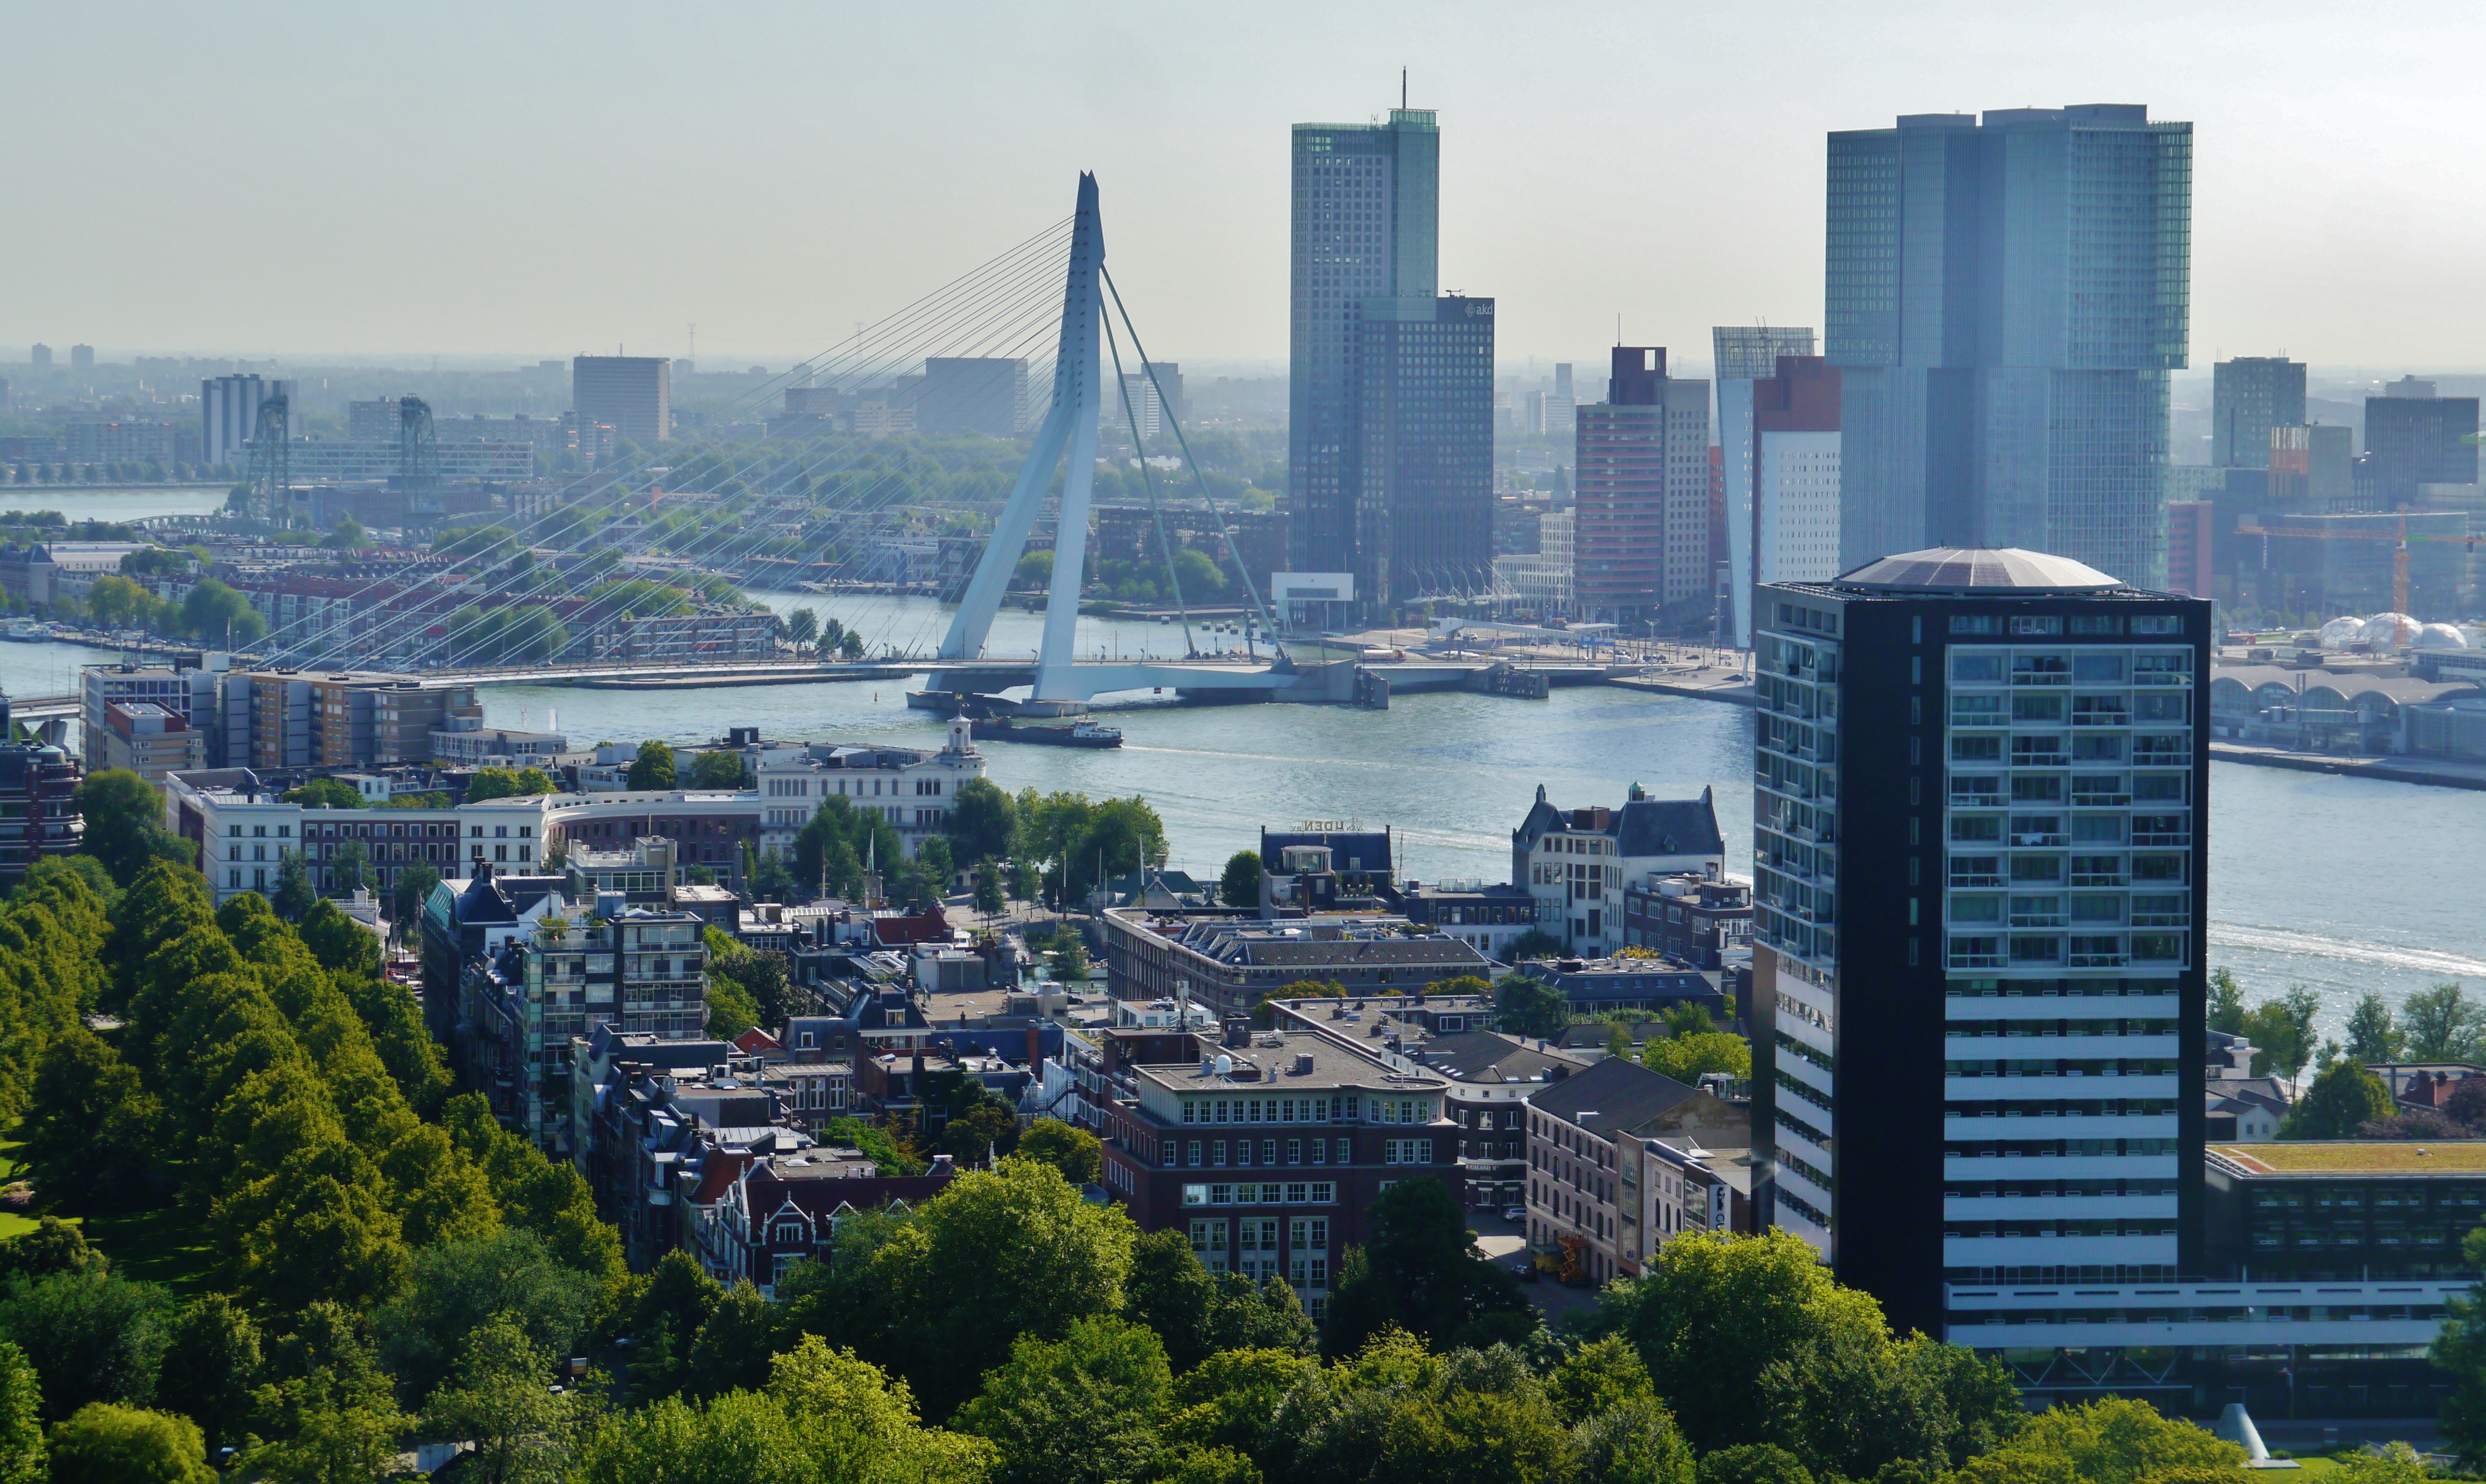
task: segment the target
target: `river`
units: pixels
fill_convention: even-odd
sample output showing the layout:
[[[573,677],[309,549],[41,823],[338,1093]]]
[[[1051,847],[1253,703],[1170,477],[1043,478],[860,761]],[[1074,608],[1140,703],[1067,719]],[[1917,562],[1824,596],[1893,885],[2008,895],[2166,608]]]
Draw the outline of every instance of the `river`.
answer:
[[[1121,750],[1082,751],[990,742],[990,776],[1005,787],[1146,797],[1165,819],[1174,866],[1210,877],[1233,851],[1255,846],[1258,828],[1331,817],[1396,831],[1403,870],[1423,880],[1509,880],[1508,838],[1541,784],[1559,805],[1616,804],[1635,781],[1663,796],[1713,787],[1733,870],[1749,868],[1753,713],[1731,704],[1597,687],[1560,689],[1542,703],[1462,694],[1397,697],[1386,713],[1327,706],[1184,707],[1133,699],[1111,718],[1126,734]],[[2476,909],[2486,873],[2486,793],[2219,763],[2210,774],[2210,962],[2234,969],[2254,1000],[2303,982],[2322,996],[2324,1032],[2336,1035],[2359,995],[2374,989],[2392,1002],[2450,978],[2486,990],[2486,919]],[[855,682],[667,693],[500,685],[481,692],[492,724],[560,728],[575,746],[653,738],[698,743],[742,724],[778,738],[936,743],[942,719],[906,708],[900,683]],[[760,594],[781,612],[807,605],[858,630],[870,643],[922,653],[938,644],[952,612],[925,600]],[[77,664],[109,656],[77,646],[0,645],[0,688],[14,696],[72,691]],[[1078,643],[1089,653],[1179,655],[1182,636],[1174,625],[1082,618]],[[996,617],[988,653],[1033,653],[1041,616],[1013,611]]]

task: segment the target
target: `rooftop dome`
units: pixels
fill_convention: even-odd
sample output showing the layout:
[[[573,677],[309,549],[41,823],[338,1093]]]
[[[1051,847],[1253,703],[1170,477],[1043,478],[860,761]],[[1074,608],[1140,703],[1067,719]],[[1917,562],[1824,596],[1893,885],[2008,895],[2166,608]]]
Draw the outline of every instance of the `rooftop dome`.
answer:
[[[2124,583],[2072,559],[2020,549],[1934,548],[1880,558],[1833,580],[1834,587],[1940,593],[2006,590],[2027,593],[2081,592],[2121,589]]]

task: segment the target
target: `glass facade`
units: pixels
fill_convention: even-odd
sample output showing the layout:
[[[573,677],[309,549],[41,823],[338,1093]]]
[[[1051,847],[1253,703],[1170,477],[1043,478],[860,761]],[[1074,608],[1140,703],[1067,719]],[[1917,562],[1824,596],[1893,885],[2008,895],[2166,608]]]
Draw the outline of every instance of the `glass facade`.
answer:
[[[1352,430],[1356,453],[1355,570],[1360,595],[1377,606],[1484,589],[1491,578],[1494,299],[1453,297],[1369,299],[1358,307]]]
[[[2056,552],[2144,586],[2162,580],[2168,372],[2187,364],[2192,126],[2149,120],[2137,104],[1906,117],[1894,128],[1830,135],[1825,321],[1827,357],[1845,371],[1842,561],[1849,565],[1925,545],[2013,547]]]

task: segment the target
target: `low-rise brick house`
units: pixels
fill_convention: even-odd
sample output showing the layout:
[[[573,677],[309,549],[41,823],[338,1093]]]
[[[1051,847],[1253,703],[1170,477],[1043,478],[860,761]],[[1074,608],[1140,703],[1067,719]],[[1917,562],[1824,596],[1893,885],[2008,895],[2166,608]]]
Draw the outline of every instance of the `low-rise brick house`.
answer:
[[[690,1248],[709,1276],[725,1285],[749,1278],[764,1296],[773,1298],[775,1285],[796,1262],[824,1255],[833,1242],[837,1225],[851,1214],[918,1205],[943,1191],[955,1173],[948,1156],[936,1156],[931,1169],[920,1176],[886,1175],[857,1149],[815,1146],[795,1153],[752,1159],[738,1167],[712,1202],[698,1204],[691,1222]]]
[[[1401,1070],[1351,1044],[1312,1031],[1256,1031],[1237,1018],[1215,1036],[1174,1030],[1101,1031],[1105,1080],[1113,1091],[1095,1110],[1105,1148],[1103,1181],[1144,1230],[1183,1229],[1205,1266],[1257,1278],[1281,1276],[1296,1288],[1311,1314],[1322,1315],[1344,1249],[1368,1236],[1366,1212],[1383,1190],[1404,1178],[1438,1179],[1462,1198],[1458,1128],[1444,1112],[1450,1080],[1436,1073]]]
[[[1750,1147],[1750,1105],[1733,1105],[1620,1058],[1609,1058],[1535,1092],[1528,1098],[1528,1236],[1533,1250],[1561,1257],[1565,1275],[1599,1282],[1639,1274],[1659,1241],[1647,1228],[1648,1208],[1643,1195],[1647,1140],[1669,1135],[1693,1135],[1709,1147]]]

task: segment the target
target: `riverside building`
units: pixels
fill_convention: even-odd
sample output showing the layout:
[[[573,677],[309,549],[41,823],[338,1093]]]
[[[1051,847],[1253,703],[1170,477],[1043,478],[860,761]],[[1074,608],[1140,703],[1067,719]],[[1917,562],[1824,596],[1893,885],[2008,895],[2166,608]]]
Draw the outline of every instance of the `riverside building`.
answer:
[[[1755,1129],[1774,1145],[1776,1174],[1757,1195],[1763,1218],[1809,1241],[1845,1281],[1876,1294],[1896,1325],[1940,1333],[1954,1284],[2162,1282],[2201,1268],[2204,966],[2202,940],[2210,604],[2139,590],[2073,561],[2028,551],[1938,549],[1881,559],[1826,583],[1762,586],[1759,594],[1753,1003],[1770,1032],[1754,1036]]]

